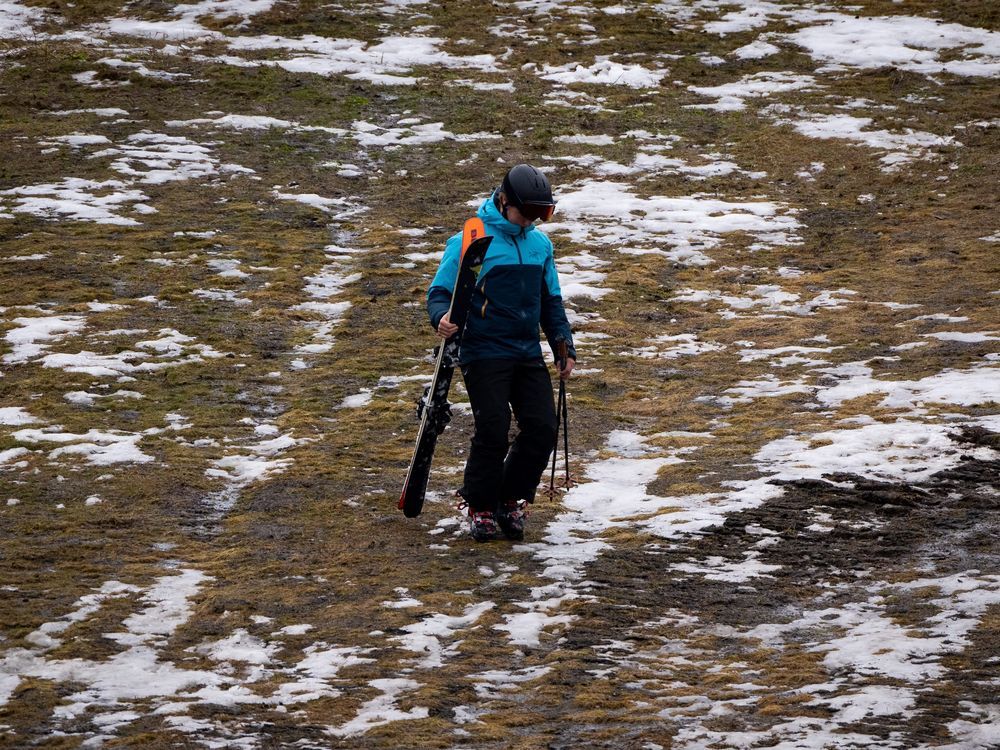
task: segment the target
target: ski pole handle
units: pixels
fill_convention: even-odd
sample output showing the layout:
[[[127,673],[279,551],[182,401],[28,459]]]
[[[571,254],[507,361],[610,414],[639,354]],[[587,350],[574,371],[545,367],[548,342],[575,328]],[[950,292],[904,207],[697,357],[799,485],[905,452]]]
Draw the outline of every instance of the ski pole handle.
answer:
[[[556,355],[557,365],[561,375],[562,372],[566,367],[568,359],[568,346],[566,340],[562,338],[558,338],[556,341]]]

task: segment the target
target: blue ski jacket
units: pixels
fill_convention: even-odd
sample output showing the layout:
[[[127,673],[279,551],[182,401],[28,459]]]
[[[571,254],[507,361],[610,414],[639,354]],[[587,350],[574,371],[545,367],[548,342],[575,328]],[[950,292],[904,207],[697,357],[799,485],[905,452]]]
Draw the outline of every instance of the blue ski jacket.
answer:
[[[529,360],[542,358],[539,333],[540,326],[554,352],[558,337],[566,340],[570,357],[576,358],[571,329],[564,308],[550,239],[533,225],[523,228],[506,220],[499,211],[497,194],[495,193],[478,208],[477,215],[483,220],[487,235],[494,237],[478,274],[460,350],[460,364],[489,358]],[[447,241],[443,258],[427,294],[427,308],[431,324],[436,329],[442,316],[448,311],[459,267],[462,237],[461,231]]]

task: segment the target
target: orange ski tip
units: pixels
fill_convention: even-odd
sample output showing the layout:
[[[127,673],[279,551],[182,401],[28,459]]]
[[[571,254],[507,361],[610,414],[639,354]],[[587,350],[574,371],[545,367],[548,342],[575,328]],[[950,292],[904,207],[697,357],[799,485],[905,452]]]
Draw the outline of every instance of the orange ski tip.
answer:
[[[484,236],[486,232],[484,224],[480,217],[474,217],[467,220],[463,229],[462,254],[476,240]]]

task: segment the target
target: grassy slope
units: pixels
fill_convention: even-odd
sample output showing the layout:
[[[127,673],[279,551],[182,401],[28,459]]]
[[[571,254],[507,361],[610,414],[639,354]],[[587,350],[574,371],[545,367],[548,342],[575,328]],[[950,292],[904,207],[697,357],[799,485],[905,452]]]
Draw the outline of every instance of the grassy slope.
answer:
[[[1,69],[0,187],[55,182],[66,176],[108,179],[108,164],[65,148],[42,155],[36,141],[79,130],[119,138],[136,130],[134,123],[99,127],[91,114],[54,118],[44,111],[118,105],[153,131],[219,141],[218,158],[252,168],[259,176],[143,187],[160,212],[133,229],[19,218],[0,222],[0,241],[9,255],[49,252],[48,259],[0,265],[3,305],[53,304],[62,313],[153,294],[169,304],[87,315],[91,329],[174,328],[233,356],[161,372],[129,385],[146,399],[79,408],[62,399],[66,391],[87,389],[95,379],[31,365],[6,369],[0,383],[0,405],[20,405],[74,433],[94,427],[135,431],[163,426],[166,413],[180,412],[192,423],[190,438],[252,440],[241,418],[263,416],[261,404],[274,403],[272,419],[285,432],[314,440],[294,450],[295,470],[248,488],[220,526],[213,523],[206,499],[220,487],[203,473],[222,448],[199,449],[163,439],[142,442],[157,463],[114,470],[49,462],[35,453],[30,472],[3,473],[0,492],[22,503],[2,508],[3,581],[18,590],[0,601],[7,646],[64,613],[79,596],[109,579],[148,584],[168,559],[182,560],[216,579],[196,600],[196,613],[163,654],[197,668],[187,648],[245,626],[258,635],[298,621],[316,625],[306,639],[287,638],[286,661],[313,640],[367,646],[375,629],[394,635],[423,611],[452,613],[485,598],[508,604],[484,615],[442,669],[418,677],[427,684],[400,704],[430,706],[431,719],[377,728],[349,746],[450,746],[450,708],[477,700],[467,674],[513,664],[493,625],[537,583],[537,562],[505,546],[475,547],[457,541],[447,553],[429,549],[427,531],[449,511],[436,503],[414,523],[402,523],[392,501],[411,449],[416,383],[377,396],[372,409],[336,411],[339,401],[387,374],[423,373],[430,344],[420,305],[431,266],[392,268],[402,249],[395,228],[428,227],[430,243],[438,245],[466,215],[465,201],[488,188],[503,162],[579,152],[552,142],[557,135],[619,133],[638,128],[679,134],[678,156],[725,150],[745,169],[767,171],[765,183],[727,177],[693,185],[676,176],[642,183],[647,196],[719,192],[731,199],[765,194],[801,209],[803,245],[749,253],[742,238],[727,239],[709,268],[679,268],[654,257],[626,258],[608,250],[559,244],[564,255],[586,249],[613,262],[606,284],[616,292],[578,307],[605,318],[590,329],[615,337],[590,363],[605,371],[573,382],[574,451],[595,456],[609,430],[707,429],[718,408],[694,400],[772,371],[767,362],[738,365],[731,344],[748,338],[761,347],[781,346],[823,334],[844,347],[830,357],[841,363],[882,354],[932,328],[902,323],[914,314],[865,303],[891,300],[971,317],[967,330],[989,330],[997,267],[994,247],[976,239],[995,231],[996,199],[986,188],[997,169],[998,128],[971,127],[958,136],[963,143],[891,176],[878,171],[869,150],[841,142],[806,140],[755,111],[725,114],[682,108],[703,99],[669,83],[656,93],[583,86],[615,112],[595,113],[537,106],[547,86],[519,67],[527,62],[560,64],[600,54],[666,51],[687,56],[671,63],[670,79],[708,87],[763,69],[812,73],[813,62],[798,54],[707,68],[690,56],[701,51],[723,55],[754,36],[713,37],[676,29],[645,13],[591,18],[601,42],[581,49],[573,17],[548,19],[546,33],[567,35],[562,43],[515,47],[504,67],[515,72],[516,94],[481,93],[447,84],[465,71],[420,70],[427,84],[408,88],[151,56],[150,66],[190,73],[192,81],[177,86],[100,66],[104,51],[67,43],[14,44]],[[644,740],[669,744],[669,733],[619,693],[630,675],[591,681],[592,644],[609,622],[622,628],[642,617],[614,619],[580,601],[565,608],[582,618],[563,644],[546,635],[544,648],[512,660],[514,666],[551,665],[554,673],[475,729],[480,746],[514,732],[513,748],[609,741],[622,748],[641,726]],[[783,96],[782,101],[820,111],[860,95],[872,101],[876,124],[949,134],[953,125],[995,117],[996,83],[985,79],[951,80],[941,87],[922,77],[883,68],[824,80],[823,91]],[[310,314],[288,310],[301,300],[302,279],[325,265],[322,249],[333,240],[327,216],[272,196],[272,185],[288,190],[354,198],[371,211],[339,226],[370,252],[356,262],[365,279],[346,291],[353,305],[332,349],[305,372],[287,369]],[[162,120],[198,118],[210,110],[284,118],[305,124],[347,128],[357,119],[388,124],[409,111],[456,132],[497,131],[503,139],[368,153],[363,179],[339,178],[326,161],[358,162],[351,142],[313,133],[218,134],[162,127]],[[652,489],[662,494],[708,491],[727,478],[744,476],[748,457],[770,439],[829,425],[792,396],[736,407],[689,463],[666,469]],[[754,270],[788,264],[807,273],[782,285],[808,299],[821,289],[851,288],[865,301],[812,318],[724,320],[715,306],[669,303],[670,289],[690,287],[737,293],[773,278]],[[362,682],[345,685],[343,696],[310,703],[299,716],[237,707],[225,724],[266,720],[274,743],[322,737],[322,727],[341,723],[375,693]],[[314,6],[283,6],[252,21],[248,32],[379,38],[385,17]],[[392,33],[432,21],[443,37],[474,40],[450,51],[503,53],[509,42],[484,33],[482,19],[497,13],[488,3],[453,3],[428,9],[431,19],[390,19]],[[63,695],[47,681],[27,680],[0,714],[14,744],[43,736],[55,748],[47,716]],[[987,348],[940,343],[903,353],[899,362],[878,363],[877,373],[912,379],[976,362]],[[194,288],[226,287],[205,263],[218,248],[250,265],[274,267],[239,288],[254,304],[243,308],[191,298]],[[683,332],[731,346],[724,351],[665,363],[617,355],[657,334]],[[67,631],[68,645],[52,656],[96,658],[108,652],[100,633],[118,628],[127,606]],[[605,582],[628,590],[647,613],[659,605],[643,598],[652,571],[625,563],[645,542],[631,531],[614,534],[623,567]],[[821,680],[814,655],[758,653],[748,658],[786,687]],[[132,725],[122,743],[164,748],[178,739],[153,716]],[[459,417],[440,447],[440,467],[460,466],[470,424]],[[94,69],[131,84],[110,94],[72,83],[71,74]],[[963,14],[928,2],[955,22],[996,25],[988,3],[966,4]],[[386,648],[359,675],[396,674],[402,653]],[[71,24],[113,15],[114,3],[64,8]],[[424,603],[422,610],[388,610],[380,605],[401,585]],[[518,566],[506,590],[487,587],[478,567]],[[795,698],[778,696],[763,714],[796,715]],[[589,176],[569,163],[552,174],[557,185]],[[540,530],[557,509],[540,502],[530,522]],[[813,183],[794,175],[816,160],[827,166]],[[870,402],[844,405],[841,416],[878,412]],[[441,472],[432,487],[447,497],[455,477]],[[893,3],[870,3],[867,13],[902,12]],[[96,491],[105,499],[97,512],[80,501]],[[211,241],[173,233],[217,229]],[[907,94],[933,98],[932,105],[902,102]],[[253,626],[254,613],[276,618],[271,626]],[[624,162],[632,155],[627,145],[608,156]],[[153,257],[184,261],[168,267],[148,263]],[[468,170],[452,165],[476,153]],[[275,394],[272,370],[285,372]],[[0,436],[0,450],[20,444]],[[560,718],[573,711],[572,730]]]

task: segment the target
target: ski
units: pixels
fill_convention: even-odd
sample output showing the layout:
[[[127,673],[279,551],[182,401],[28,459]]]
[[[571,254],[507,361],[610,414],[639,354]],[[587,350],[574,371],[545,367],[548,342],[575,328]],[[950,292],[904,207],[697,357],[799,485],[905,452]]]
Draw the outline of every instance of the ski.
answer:
[[[472,218],[464,225],[459,269],[448,314],[449,320],[458,327],[458,331],[437,347],[435,369],[430,383],[417,405],[417,412],[420,423],[413,455],[398,504],[406,517],[417,517],[422,509],[437,439],[451,419],[450,404],[447,399],[454,370],[458,362],[459,349],[477,276],[474,268],[480,265],[493,238],[486,235],[482,219]]]

